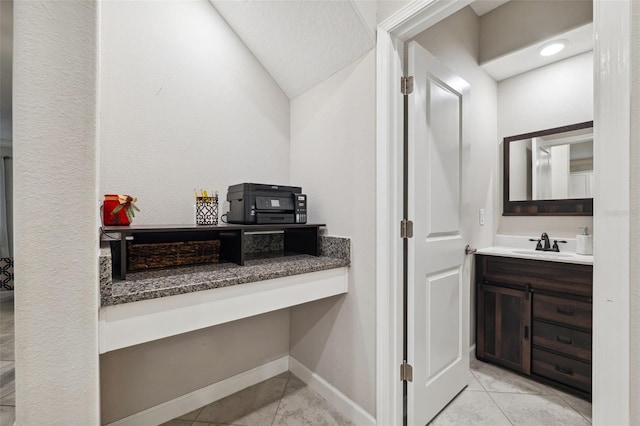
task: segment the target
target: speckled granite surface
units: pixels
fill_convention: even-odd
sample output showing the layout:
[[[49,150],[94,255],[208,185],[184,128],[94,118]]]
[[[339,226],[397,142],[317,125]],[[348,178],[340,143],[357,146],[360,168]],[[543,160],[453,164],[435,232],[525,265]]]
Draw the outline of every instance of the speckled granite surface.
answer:
[[[350,260],[350,253],[351,247],[349,238],[342,237],[324,236],[320,236],[320,255],[325,256],[338,258],[342,258]]]
[[[284,251],[284,232],[277,232],[279,233],[245,234],[245,253],[272,252]]]
[[[229,286],[348,266],[350,262],[350,239],[344,238],[321,236],[321,256],[300,255],[249,260],[242,266],[231,263],[192,266],[131,273],[127,274],[127,280],[111,280],[111,257],[108,249],[101,249],[100,262],[100,277],[101,305],[106,306],[132,302]],[[272,247],[268,244],[264,247]]]
[[[108,243],[100,247],[99,256],[99,280],[100,288],[101,306],[108,304],[111,299],[112,291],[112,264],[111,251]]]

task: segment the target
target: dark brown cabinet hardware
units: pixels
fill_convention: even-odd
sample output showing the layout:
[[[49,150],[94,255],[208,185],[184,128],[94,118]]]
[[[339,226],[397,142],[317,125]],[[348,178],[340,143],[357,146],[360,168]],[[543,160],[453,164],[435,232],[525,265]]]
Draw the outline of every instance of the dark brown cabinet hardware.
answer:
[[[567,309],[562,308],[560,307],[556,307],[556,312],[562,315],[571,316],[575,315],[575,311]]]
[[[561,343],[570,345],[573,344],[573,340],[570,338],[558,335],[556,338],[557,341]]]
[[[565,368],[558,366],[555,367],[555,368],[558,372],[569,375],[574,375],[573,370]]]
[[[591,396],[592,370],[592,266],[475,254],[475,281],[478,285],[476,295],[476,354],[477,358],[527,375],[536,380],[589,400]]]

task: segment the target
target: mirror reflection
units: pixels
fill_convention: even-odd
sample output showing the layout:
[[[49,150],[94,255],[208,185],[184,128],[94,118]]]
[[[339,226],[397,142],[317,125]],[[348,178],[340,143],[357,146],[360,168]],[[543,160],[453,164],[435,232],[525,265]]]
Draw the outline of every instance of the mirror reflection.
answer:
[[[592,193],[594,181],[593,156],[593,127],[583,129],[511,141],[509,148],[509,201],[550,200],[592,198]]]

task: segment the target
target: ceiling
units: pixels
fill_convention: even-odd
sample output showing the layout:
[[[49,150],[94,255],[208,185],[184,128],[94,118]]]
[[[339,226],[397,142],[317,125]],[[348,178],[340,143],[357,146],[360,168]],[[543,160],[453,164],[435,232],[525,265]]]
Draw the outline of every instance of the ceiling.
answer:
[[[542,1],[522,0],[477,0],[470,5],[479,16],[480,38],[479,64],[490,76],[499,81],[593,50],[594,43],[593,22],[593,0],[546,0]],[[550,42],[561,40],[566,42],[565,48],[560,53],[545,57],[540,55],[541,48]]]
[[[348,65],[375,47],[375,4],[356,0],[328,1],[301,0],[295,1],[260,0],[244,1],[210,0],[216,9],[291,100]],[[481,67],[491,76],[498,81],[544,66],[593,49],[593,23],[577,26],[571,16],[572,10],[569,6],[562,9],[555,8],[561,1],[532,3],[528,0],[475,0],[470,6],[487,26],[498,30],[502,41],[511,42],[512,46],[506,52],[482,62]],[[570,41],[564,51],[555,56],[543,57],[538,54],[540,46],[553,39],[564,39]],[[525,25],[534,30],[528,32],[538,34],[535,39],[520,37]],[[522,16],[533,7],[540,9],[537,18]],[[520,22],[514,26],[514,16],[519,16]],[[489,43],[500,43],[501,39],[492,39]],[[524,39],[520,45],[513,42],[520,38]],[[546,19],[551,12],[553,19]],[[514,33],[507,31],[509,25]],[[372,9],[373,19],[368,13]]]
[[[470,6],[478,16],[481,16],[508,2],[509,0],[475,0]]]
[[[594,43],[593,34],[593,24],[589,23],[580,27],[539,40],[534,43],[482,64],[481,68],[497,81],[501,81],[519,74],[572,57],[573,56],[593,50]],[[567,42],[565,48],[559,53],[555,55],[545,57],[540,55],[539,52],[542,46],[553,40],[564,40]]]
[[[290,99],[295,97],[352,63],[358,58],[375,47],[375,39],[359,9],[352,1],[243,1],[211,0],[213,5],[242,41],[261,63]]]

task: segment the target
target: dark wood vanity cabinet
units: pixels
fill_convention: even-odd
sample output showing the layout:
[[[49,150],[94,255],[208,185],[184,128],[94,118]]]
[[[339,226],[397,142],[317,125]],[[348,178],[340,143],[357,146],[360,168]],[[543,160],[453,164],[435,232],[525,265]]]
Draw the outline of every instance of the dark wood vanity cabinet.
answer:
[[[531,300],[530,293],[526,291],[487,284],[478,286],[477,299],[478,317],[483,319],[482,323],[478,322],[477,333],[477,348],[478,358],[493,362],[526,374],[530,373],[530,336]]]
[[[476,355],[478,359],[500,365],[590,400],[591,390],[592,316],[592,266],[576,264],[512,258],[476,254],[476,295],[477,331]]]

